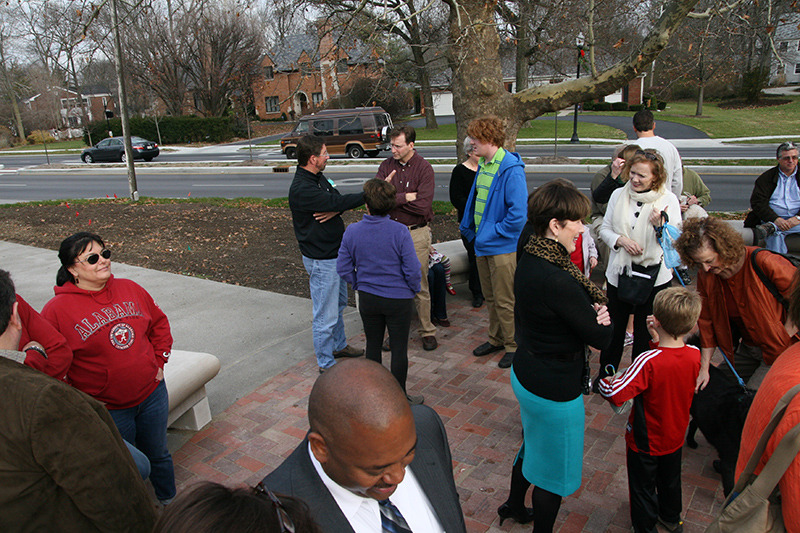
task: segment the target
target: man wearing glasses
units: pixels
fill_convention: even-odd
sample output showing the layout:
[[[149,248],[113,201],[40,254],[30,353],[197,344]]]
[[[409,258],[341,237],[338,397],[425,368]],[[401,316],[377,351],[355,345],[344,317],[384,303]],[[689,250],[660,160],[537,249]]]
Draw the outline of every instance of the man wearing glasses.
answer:
[[[364,204],[363,193],[341,195],[332,181],[323,175],[329,155],[321,138],[307,134],[299,140],[297,145],[298,167],[289,191],[289,201],[295,233],[301,251],[303,263],[309,275],[313,315],[312,330],[314,346],[320,374],[335,364],[334,358],[343,357],[359,357],[365,352],[347,345],[342,312],[347,305],[347,284],[336,272],[336,263],[345,227],[340,213]]]
[[[431,228],[427,225],[433,220],[432,203],[435,189],[433,168],[414,148],[416,134],[413,126],[401,125],[394,128],[389,134],[392,156],[386,159],[379,167],[376,178],[390,181],[397,190],[396,207],[389,212],[390,218],[407,226],[411,235],[416,253],[421,265],[421,287],[414,300],[420,323],[419,333],[423,349],[427,351],[435,350],[438,346],[436,338],[436,329],[431,320],[431,302],[428,281],[429,254],[432,242]],[[389,351],[384,343],[384,351]]]
[[[779,145],[776,151],[778,165],[766,171],[757,178],[750,200],[752,210],[745,222],[744,226],[753,228],[756,242],[765,240],[767,249],[781,253],[786,253],[785,235],[789,234],[800,233],[800,184],[797,173],[798,157],[798,149],[795,143],[787,141]]]

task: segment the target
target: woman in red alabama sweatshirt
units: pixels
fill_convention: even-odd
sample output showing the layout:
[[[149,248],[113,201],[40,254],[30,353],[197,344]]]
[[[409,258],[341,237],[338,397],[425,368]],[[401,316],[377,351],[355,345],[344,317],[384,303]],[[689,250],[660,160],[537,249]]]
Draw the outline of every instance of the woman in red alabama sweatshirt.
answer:
[[[174,470],[166,439],[168,397],[162,370],[170,355],[172,340],[168,319],[145,289],[130,280],[115,278],[111,272],[110,252],[98,235],[82,232],[65,239],[60,245],[59,256],[62,265],[58,271],[54,297],[43,307],[42,314],[66,339],[74,355],[66,380],[74,387],[105,403],[123,438],[141,450],[151,462],[151,479],[158,499],[165,504],[175,496]]]

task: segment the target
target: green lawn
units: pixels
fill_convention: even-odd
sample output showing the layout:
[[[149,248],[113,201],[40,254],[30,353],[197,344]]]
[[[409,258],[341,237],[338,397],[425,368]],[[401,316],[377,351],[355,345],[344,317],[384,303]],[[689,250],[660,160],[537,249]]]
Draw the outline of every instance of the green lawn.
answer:
[[[73,140],[59,141],[51,143],[47,143],[47,150],[52,151],[67,150],[82,149],[86,147],[82,139],[71,139]],[[41,150],[45,149],[44,145],[40,143],[31,145],[29,144],[20,145],[0,150],[0,154],[6,151],[18,151]]]
[[[589,123],[578,123],[578,137],[595,138],[622,139],[626,138],[623,132],[611,127]],[[517,139],[533,139],[552,140],[555,133],[555,126],[553,121],[533,121],[531,127],[522,128],[518,135]],[[417,129],[417,140],[439,140],[452,142],[456,137],[456,124],[439,125],[438,130],[429,130],[422,128]],[[559,120],[558,125],[558,138],[569,140],[573,132],[573,125],[572,121]]]
[[[654,113],[656,121],[665,120],[691,126],[703,131],[713,138],[748,137],[789,134],[789,138],[798,138],[798,127],[800,123],[800,97],[781,97],[793,100],[792,103],[776,106],[747,109],[720,109],[717,103],[704,102],[702,117],[693,116],[696,110],[696,101],[670,102],[664,111]],[[590,112],[599,115],[633,116],[632,112]]]

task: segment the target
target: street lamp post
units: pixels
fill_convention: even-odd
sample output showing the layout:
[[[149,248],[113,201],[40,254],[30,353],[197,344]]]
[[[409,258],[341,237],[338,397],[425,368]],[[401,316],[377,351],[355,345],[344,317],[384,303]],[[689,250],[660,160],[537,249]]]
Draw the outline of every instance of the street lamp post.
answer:
[[[577,65],[576,82],[580,77],[580,63],[583,50],[584,40],[584,36],[581,31],[576,38],[577,54]],[[574,109],[574,117],[573,132],[570,143],[579,143],[578,132],[577,134],[578,120],[578,115],[579,103],[576,101]]]
[[[104,104],[104,114],[106,118],[107,124],[108,135],[109,137],[113,137],[113,133],[110,127],[110,123],[109,119],[114,117],[113,116],[113,111],[108,110]]]

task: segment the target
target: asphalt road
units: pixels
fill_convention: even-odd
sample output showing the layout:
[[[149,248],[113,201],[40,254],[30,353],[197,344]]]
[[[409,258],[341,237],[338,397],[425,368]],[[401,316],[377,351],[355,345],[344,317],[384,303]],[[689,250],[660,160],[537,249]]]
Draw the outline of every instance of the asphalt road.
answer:
[[[776,143],[769,144],[747,144],[712,147],[699,147],[683,146],[678,149],[684,159],[765,159],[774,158]],[[245,149],[233,153],[173,152],[164,152],[155,159],[154,163],[162,163],[235,162],[247,160],[250,156]],[[557,151],[559,156],[578,159],[587,158],[605,160],[611,157],[612,147],[608,145],[581,143],[559,145]],[[4,172],[47,164],[47,159],[44,154],[35,153],[18,155],[14,154],[0,154],[0,163],[6,166]],[[456,158],[455,146],[430,146],[423,144],[417,144],[418,153],[427,159]],[[525,158],[552,156],[556,154],[552,145],[519,145],[516,150]],[[287,161],[286,157],[276,149],[260,149],[253,152],[254,159],[276,161]],[[67,164],[84,165],[76,154],[50,155],[49,160],[51,164]],[[363,162],[379,162],[382,158],[371,160],[362,158]],[[385,157],[390,156],[389,152],[384,152]],[[347,159],[345,156],[337,159]],[[88,170],[91,165],[85,165]]]
[[[269,198],[286,197],[293,173],[274,173],[265,167],[246,169],[213,168],[188,168],[184,170],[142,169],[137,170],[137,180],[140,196],[177,198],[194,197],[248,197]],[[12,202],[80,198],[125,197],[129,196],[127,178],[123,170],[88,168],[83,173],[42,171],[0,174],[0,202]],[[748,209],[752,185],[759,172],[713,174],[700,170],[701,177],[712,191],[711,210],[736,211]],[[325,173],[334,180],[342,193],[359,192],[364,182],[374,176],[374,170],[340,171]],[[529,191],[555,177],[563,177],[571,180],[587,194],[593,174],[588,172],[527,173]],[[436,200],[449,201],[449,171],[436,172]]]

